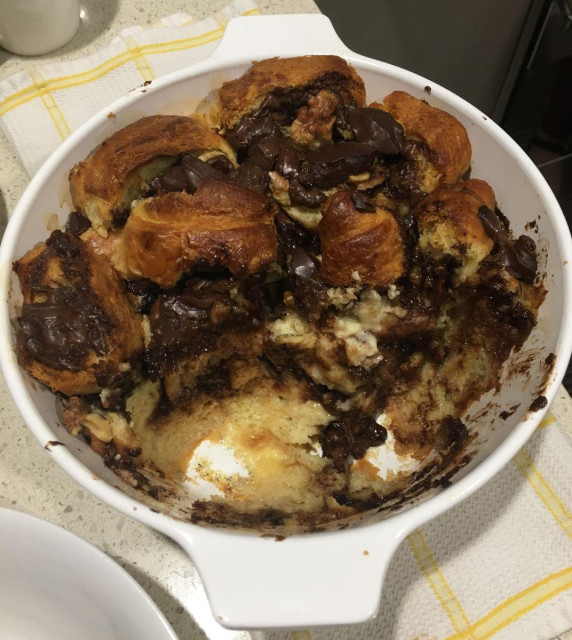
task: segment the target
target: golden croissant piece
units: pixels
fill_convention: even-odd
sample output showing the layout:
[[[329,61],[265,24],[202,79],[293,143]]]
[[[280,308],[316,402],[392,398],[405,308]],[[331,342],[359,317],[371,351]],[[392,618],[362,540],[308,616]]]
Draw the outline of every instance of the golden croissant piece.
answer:
[[[33,249],[13,266],[20,280],[23,297],[23,309],[19,319],[18,342],[18,354],[22,365],[36,378],[54,390],[69,395],[96,393],[107,387],[121,387],[137,376],[136,360],[143,350],[143,334],[140,320],[128,303],[122,286],[110,262],[103,256],[97,254],[71,234],[55,231],[45,243]]]
[[[217,151],[226,156],[235,164],[234,152],[225,140],[210,129],[199,115],[189,117],[181,116],[157,115],[143,118],[119,130],[108,138],[84,161],[77,164],[70,173],[70,189],[74,206],[88,218],[95,229],[107,229],[128,215],[132,201],[147,191],[151,180],[172,164],[184,153],[194,153],[198,155],[205,152]]]
[[[429,194],[441,183],[454,184],[466,173],[470,166],[472,149],[469,138],[465,128],[454,116],[410,95],[402,91],[395,91],[384,98],[383,103],[372,103],[372,107],[380,108],[388,112],[403,126],[406,137],[421,142],[425,147],[424,152],[420,150],[414,152],[419,175],[419,188]]]
[[[327,283],[338,286],[353,285],[357,281],[376,287],[387,286],[404,274],[406,258],[401,226],[393,213],[380,207],[373,207],[374,211],[357,211],[351,191],[340,191],[327,200],[322,209],[322,218],[319,225],[319,234],[322,244],[322,255],[321,274]]]
[[[492,188],[485,181],[474,179],[452,185],[442,185],[418,204],[412,212],[417,221],[419,232],[419,246],[422,251],[434,258],[452,257],[456,259],[460,266],[456,271],[461,283],[476,273],[482,260],[491,252],[494,242],[486,232],[479,218],[479,209],[483,206],[493,210],[495,206],[495,197]]]
[[[274,224],[274,206],[263,194],[232,183],[209,179],[203,182],[193,196],[183,192],[167,193],[141,201],[134,207],[123,231],[123,245],[127,271],[131,278],[147,278],[166,288],[173,286],[184,273],[196,265],[227,267],[233,275],[241,277],[260,270],[276,260],[278,244]]]
[[[255,62],[249,70],[237,79],[224,83],[219,92],[220,125],[225,129],[230,129],[244,116],[258,109],[265,98],[274,92],[279,91],[281,97],[296,89],[307,90],[315,95],[321,89],[334,89],[347,104],[353,102],[359,106],[363,105],[365,98],[365,85],[353,68],[341,57],[329,55],[315,55],[292,58],[274,58]]]

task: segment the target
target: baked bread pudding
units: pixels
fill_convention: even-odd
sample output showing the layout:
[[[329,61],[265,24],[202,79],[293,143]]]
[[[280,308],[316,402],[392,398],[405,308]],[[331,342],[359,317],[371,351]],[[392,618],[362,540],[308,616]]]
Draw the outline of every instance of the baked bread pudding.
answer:
[[[150,496],[158,509],[166,506],[176,490],[195,497],[183,516],[194,522],[262,531],[314,530],[390,508],[444,483],[467,461],[467,448],[475,434],[462,423],[469,406],[497,385],[510,352],[520,349],[533,329],[545,292],[533,239],[514,236],[489,184],[470,174],[471,144],[464,126],[450,114],[399,90],[368,104],[363,81],[352,67],[334,55],[257,61],[242,77],[221,85],[214,127],[199,115],[145,117],[116,132],[69,173],[74,210],[66,225],[13,264],[24,296],[16,327],[20,365],[61,398],[63,424],[71,433],[83,436],[111,468]]]

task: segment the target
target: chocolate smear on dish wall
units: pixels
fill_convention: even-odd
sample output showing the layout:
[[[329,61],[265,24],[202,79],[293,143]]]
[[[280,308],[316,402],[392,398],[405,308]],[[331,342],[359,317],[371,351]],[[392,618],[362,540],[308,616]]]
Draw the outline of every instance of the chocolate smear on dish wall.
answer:
[[[58,446],[62,446],[66,447],[64,443],[56,440],[50,440],[44,445],[44,449],[48,451],[52,451],[53,448]]]
[[[530,411],[538,411],[545,408],[548,404],[548,401],[546,397],[542,395],[539,395],[531,404],[529,408]]]

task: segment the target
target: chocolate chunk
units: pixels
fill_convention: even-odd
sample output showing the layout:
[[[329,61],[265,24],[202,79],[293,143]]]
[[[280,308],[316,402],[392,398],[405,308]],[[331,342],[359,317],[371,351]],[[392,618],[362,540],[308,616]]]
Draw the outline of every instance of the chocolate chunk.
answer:
[[[187,187],[187,179],[184,169],[179,165],[174,165],[158,176],[151,182],[151,186],[158,191],[164,191],[168,192],[173,191],[184,191]]]
[[[301,248],[298,248],[293,252],[290,264],[290,271],[295,275],[305,280],[316,279],[320,279],[318,270],[312,258]]]
[[[190,193],[194,193],[198,188],[202,182],[208,178],[221,179],[221,175],[215,168],[192,155],[189,154],[182,156],[180,165],[184,173],[186,180],[186,190]]]
[[[227,133],[225,137],[230,144],[236,149],[245,149],[264,138],[271,137],[278,128],[276,121],[271,116],[266,116],[246,115]]]
[[[513,276],[526,282],[532,282],[536,276],[537,270],[536,245],[532,238],[523,235],[514,241],[497,213],[485,206],[481,206],[478,212],[479,218],[486,232],[496,243],[492,256],[498,258]]]
[[[375,155],[375,150],[372,146],[358,142],[343,142],[336,144],[324,145],[318,149],[306,155],[302,161],[299,173],[299,178],[303,184],[309,187],[316,187],[324,189],[334,187],[345,181],[349,176],[361,173],[371,168]]]
[[[373,417],[365,415],[347,414],[340,419],[331,422],[326,426],[321,435],[320,440],[324,456],[332,459],[335,467],[342,473],[345,469],[349,458],[359,459],[363,458],[369,448],[373,446],[379,446],[387,440],[387,430],[376,422]]]
[[[233,164],[231,162],[225,155],[221,154],[221,155],[214,156],[208,159],[206,163],[216,170],[221,174],[225,176],[234,170]]]
[[[138,313],[143,314],[148,314],[152,305],[159,294],[161,290],[159,285],[148,279],[144,279],[136,281],[129,281],[125,284],[128,291],[139,298],[139,304],[137,310]]]
[[[328,288],[322,278],[318,268],[311,257],[304,249],[297,247],[293,251],[290,263],[288,266],[288,274],[290,277],[293,293],[297,301],[304,307],[310,309],[315,307],[320,297],[324,296]]]
[[[273,134],[262,139],[250,147],[248,154],[248,158],[249,162],[267,171],[272,170],[276,159],[281,150],[281,134],[277,128]]]
[[[355,108],[349,112],[348,119],[357,141],[368,144],[375,148],[378,152],[386,154],[398,154],[403,150],[404,134],[403,128],[395,119],[391,114],[380,109],[372,108]]]
[[[86,358],[91,350],[100,357],[106,353],[106,335],[111,325],[104,311],[91,301],[87,293],[66,287],[58,289],[36,290],[36,294],[46,298],[43,302],[24,304],[19,322],[25,348],[33,358],[55,369],[75,372],[83,370],[86,366]]]
[[[78,237],[88,229],[91,227],[91,223],[88,218],[79,212],[72,212],[68,217],[65,228],[66,232]]]
[[[351,196],[352,203],[357,211],[364,213],[371,213],[376,211],[375,205],[361,192],[355,191]]]
[[[194,193],[203,181],[208,178],[219,179],[223,178],[222,174],[214,167],[190,154],[186,154],[181,159],[179,163],[169,168],[152,181],[151,186],[157,190],[164,191],[186,191],[190,193]]]
[[[276,162],[275,168],[277,172],[287,178],[297,175],[300,167],[300,154],[291,147],[285,146],[283,145]]]
[[[536,245],[534,241],[530,236],[522,235],[514,242],[513,247],[517,257],[518,267],[522,275],[522,279],[532,282],[536,275],[538,266],[537,264]]]
[[[248,161],[244,161],[233,173],[229,175],[228,179],[231,181],[253,190],[264,191],[268,185],[268,173],[263,169]]]
[[[318,208],[325,201],[326,197],[324,193],[318,189],[314,188],[305,188],[297,178],[293,177],[289,180],[289,196],[292,204],[312,208]]]

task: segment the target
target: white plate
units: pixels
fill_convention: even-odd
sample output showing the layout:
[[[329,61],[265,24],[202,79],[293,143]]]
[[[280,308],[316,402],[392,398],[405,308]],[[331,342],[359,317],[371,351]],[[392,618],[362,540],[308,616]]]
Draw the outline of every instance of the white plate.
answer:
[[[35,517],[16,511],[0,509],[0,627],[2,640],[177,640],[170,626],[151,599],[132,577],[101,551],[68,531]]]

